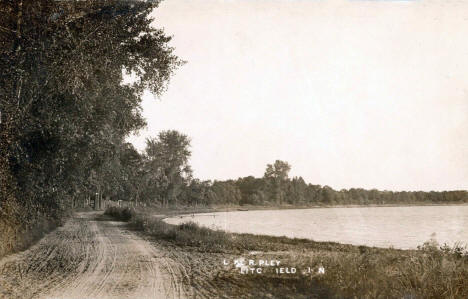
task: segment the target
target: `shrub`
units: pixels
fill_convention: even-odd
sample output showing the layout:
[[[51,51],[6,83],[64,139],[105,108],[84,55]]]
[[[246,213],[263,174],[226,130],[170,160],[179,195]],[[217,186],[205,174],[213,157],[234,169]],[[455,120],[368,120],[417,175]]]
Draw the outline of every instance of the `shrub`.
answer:
[[[130,221],[130,220],[135,214],[135,212],[129,208],[109,207],[108,207],[105,212],[104,214],[111,216],[117,220],[122,221]]]

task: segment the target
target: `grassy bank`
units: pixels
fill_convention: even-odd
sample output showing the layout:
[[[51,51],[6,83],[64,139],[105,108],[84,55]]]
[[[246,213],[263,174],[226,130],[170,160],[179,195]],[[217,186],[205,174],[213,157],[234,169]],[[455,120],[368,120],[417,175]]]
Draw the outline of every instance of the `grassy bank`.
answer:
[[[39,216],[35,219],[27,221],[24,219],[14,219],[13,217],[9,219],[0,219],[0,231],[0,259],[10,254],[25,250],[33,245],[46,235],[54,230],[58,227],[63,225],[67,219],[71,216],[72,211],[67,211],[56,217],[48,216]],[[91,208],[82,208],[78,209],[75,209],[74,212],[81,211],[91,211]]]
[[[20,224],[8,225],[0,222],[0,258],[13,253],[24,250],[31,246],[39,240],[46,234],[53,230],[62,224],[62,219],[51,219],[44,217],[42,217],[35,220],[33,225],[26,227]]]
[[[112,212],[108,211],[109,216],[130,215],[119,219],[126,219],[131,227],[141,231],[176,251],[183,252],[184,262],[193,274],[192,283],[211,288],[211,296],[220,297],[266,298],[270,297],[281,298],[468,298],[468,254],[461,248],[440,247],[435,242],[427,242],[418,250],[405,250],[374,248],[341,244],[330,242],[315,242],[311,240],[241,234],[234,234],[211,230],[192,223],[176,226],[170,225],[157,218],[133,212],[129,210],[117,209]],[[279,266],[261,266],[259,261],[272,261],[281,261]],[[235,267],[233,261],[243,259],[248,267]],[[250,269],[261,269],[261,274],[256,272],[250,273]],[[248,266],[248,260],[254,261],[255,265]],[[286,273],[294,268],[297,273]],[[277,273],[282,268],[285,273]]]

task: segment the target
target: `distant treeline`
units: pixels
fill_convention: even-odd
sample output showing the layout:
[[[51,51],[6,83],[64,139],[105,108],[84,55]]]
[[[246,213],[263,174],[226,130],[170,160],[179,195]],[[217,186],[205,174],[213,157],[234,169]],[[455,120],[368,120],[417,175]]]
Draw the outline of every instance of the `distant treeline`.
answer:
[[[288,205],[304,206],[317,205],[350,205],[436,203],[463,203],[468,202],[468,191],[424,192],[420,191],[408,192],[380,191],[375,189],[369,190],[358,188],[335,190],[330,187],[306,183],[302,177],[288,178],[291,167],[287,162],[277,160],[274,164],[267,164],[264,176],[260,178],[249,176],[235,180],[217,181],[203,181],[192,178],[192,173],[188,161],[190,154],[188,148],[190,143],[188,137],[176,131],[165,131],[160,133],[158,138],[148,139],[146,150],[141,154],[136,151],[131,144],[128,143],[120,164],[121,169],[129,172],[125,177],[130,178],[125,181],[119,180],[121,189],[109,189],[114,191],[111,199],[138,201],[143,201],[149,204],[165,206],[251,205],[273,206]]]
[[[302,177],[295,177],[284,181],[281,190],[282,196],[280,202],[271,188],[272,183],[268,179],[249,176],[237,180],[219,181],[194,182],[190,185],[186,204],[202,204],[206,205],[217,204],[264,205],[296,205],[300,206],[315,205],[362,205],[432,203],[468,203],[468,191],[460,191],[426,192],[420,191],[381,191],[374,189],[368,190],[357,188],[335,190],[328,186],[315,185],[306,183]]]

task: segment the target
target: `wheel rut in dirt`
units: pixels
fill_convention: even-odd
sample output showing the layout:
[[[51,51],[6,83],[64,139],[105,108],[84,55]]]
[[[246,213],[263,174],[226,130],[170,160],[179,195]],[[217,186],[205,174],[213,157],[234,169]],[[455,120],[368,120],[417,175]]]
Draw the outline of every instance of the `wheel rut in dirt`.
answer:
[[[182,265],[167,256],[164,251],[125,228],[124,223],[100,219],[98,213],[92,212],[78,213],[63,226],[46,236],[38,243],[26,251],[9,256],[0,261],[0,298],[11,298],[164,298],[184,298],[192,292],[186,288],[183,282],[186,275]]]

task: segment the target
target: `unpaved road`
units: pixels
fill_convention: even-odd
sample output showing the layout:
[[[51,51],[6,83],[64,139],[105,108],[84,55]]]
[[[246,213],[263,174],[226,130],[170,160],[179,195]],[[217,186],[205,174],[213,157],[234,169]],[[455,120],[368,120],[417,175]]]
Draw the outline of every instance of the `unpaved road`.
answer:
[[[42,240],[26,251],[0,259],[0,298],[61,298],[66,299],[87,298],[179,298],[192,297],[192,290],[185,286],[188,278],[183,266],[166,255],[157,245],[151,243],[125,228],[123,223],[104,219],[94,212],[78,213],[63,226],[46,236]]]

